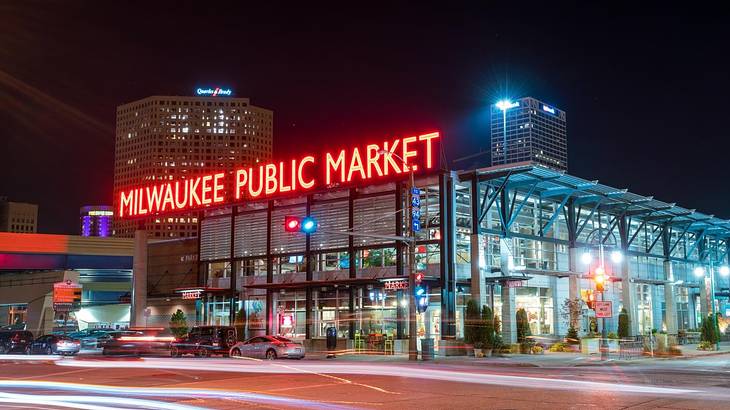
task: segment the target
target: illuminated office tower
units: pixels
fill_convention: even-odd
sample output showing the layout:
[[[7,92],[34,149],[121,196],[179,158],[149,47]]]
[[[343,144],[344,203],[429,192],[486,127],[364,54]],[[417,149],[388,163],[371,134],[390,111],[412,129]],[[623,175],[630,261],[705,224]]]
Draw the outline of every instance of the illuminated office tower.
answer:
[[[112,230],[112,226],[113,210],[111,206],[85,206],[80,208],[80,236],[87,236],[106,237],[111,236]]]
[[[568,170],[567,148],[566,113],[553,106],[549,105],[531,97],[526,97],[514,101],[502,100],[492,106],[491,111],[491,153],[492,165],[502,165],[529,161],[559,170]]]
[[[233,98],[231,89],[211,88],[198,88],[195,92],[196,96],[153,96],[119,106],[117,112],[114,187],[114,210],[118,214],[120,190],[135,186],[179,179],[223,170],[230,172],[235,168],[270,160],[272,153],[273,123],[273,111],[251,105],[248,98]],[[152,237],[187,237],[197,235],[197,216],[193,213],[163,217],[149,217],[142,221],[114,220],[114,236],[132,237],[135,230],[142,224]]]

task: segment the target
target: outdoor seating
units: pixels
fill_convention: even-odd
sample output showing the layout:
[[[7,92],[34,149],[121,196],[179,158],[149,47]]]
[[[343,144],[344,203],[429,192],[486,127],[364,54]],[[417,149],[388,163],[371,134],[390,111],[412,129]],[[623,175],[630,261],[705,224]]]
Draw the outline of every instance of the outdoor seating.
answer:
[[[384,348],[385,354],[394,354],[394,337],[392,333],[392,332],[388,334],[387,333],[384,343]]]

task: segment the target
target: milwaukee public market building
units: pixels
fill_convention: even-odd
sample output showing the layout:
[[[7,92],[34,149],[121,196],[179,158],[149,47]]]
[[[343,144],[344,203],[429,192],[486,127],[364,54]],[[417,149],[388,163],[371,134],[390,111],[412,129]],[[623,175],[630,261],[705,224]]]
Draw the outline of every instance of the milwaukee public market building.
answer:
[[[675,205],[534,164],[523,163],[468,170],[448,170],[438,164],[437,132],[424,139],[414,137],[354,150],[290,162],[262,166],[258,177],[252,169],[232,173],[230,183],[213,182],[210,206],[199,208],[199,285],[179,290],[178,298],[194,299],[198,324],[240,325],[245,337],[271,333],[312,343],[325,338],[327,328],[335,327],[343,345],[352,347],[358,336],[376,334],[392,335],[396,351],[407,351],[410,271],[421,272],[428,296],[425,312],[417,314],[417,338],[433,338],[442,355],[463,344],[465,307],[469,298],[491,307],[500,319],[504,343],[516,343],[516,310],[525,309],[532,335],[564,336],[570,321],[564,311],[566,300],[588,300],[596,295],[595,270],[600,267],[608,277],[603,298],[608,332],[617,332],[619,311],[627,309],[630,335],[637,336],[657,329],[671,335],[695,328],[713,308],[724,316],[730,294],[727,269],[730,222]],[[284,223],[287,217],[308,217],[317,223],[314,233],[289,232]],[[412,183],[421,198],[415,232],[410,218]],[[587,334],[594,311],[584,304],[578,331]],[[415,236],[415,269],[409,269],[409,239]],[[390,176],[383,175],[389,165],[381,157],[397,157]],[[258,179],[263,189],[246,191],[244,185]],[[148,213],[164,213],[159,204],[146,203]],[[306,172],[321,162],[325,170]],[[134,199],[127,210],[139,211]],[[282,187],[294,187],[282,195]],[[291,175],[289,184],[280,178]]]

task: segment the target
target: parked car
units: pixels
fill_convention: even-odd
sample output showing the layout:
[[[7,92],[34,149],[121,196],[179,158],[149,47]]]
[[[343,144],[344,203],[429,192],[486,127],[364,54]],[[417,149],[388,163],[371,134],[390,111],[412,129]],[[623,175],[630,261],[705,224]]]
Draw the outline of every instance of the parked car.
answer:
[[[29,351],[30,354],[47,354],[74,355],[78,353],[80,349],[80,343],[67,336],[52,334],[42,336],[33,341],[30,346]]]
[[[168,355],[170,351],[170,343],[176,339],[167,332],[164,328],[141,328],[122,331],[109,332],[110,338],[102,344],[102,355],[125,354],[130,355],[142,355],[153,354]]]
[[[305,349],[302,344],[283,337],[277,336],[265,335],[251,338],[244,342],[240,342],[231,347],[230,354],[231,357],[237,357],[242,356],[246,357],[261,358],[272,360],[279,358],[303,359],[305,355]]]
[[[112,337],[108,334],[113,330],[109,329],[88,329],[83,331],[71,333],[68,336],[75,340],[79,341],[82,349],[95,349],[101,347],[102,343]]]
[[[33,340],[33,336],[30,331],[20,330],[12,330],[8,331],[0,331],[0,354],[19,353],[27,353],[29,347]]]
[[[180,339],[174,342],[171,347],[171,355],[174,357],[179,357],[185,354],[192,354],[202,357],[206,357],[215,354],[228,355],[231,347],[236,343],[236,331],[234,327],[228,326],[196,326],[191,329],[186,337]]]

